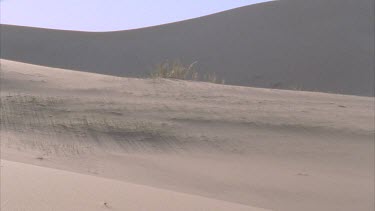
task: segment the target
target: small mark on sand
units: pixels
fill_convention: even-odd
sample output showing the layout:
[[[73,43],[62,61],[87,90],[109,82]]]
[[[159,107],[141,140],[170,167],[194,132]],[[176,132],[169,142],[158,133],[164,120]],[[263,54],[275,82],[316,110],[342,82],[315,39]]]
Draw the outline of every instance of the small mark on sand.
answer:
[[[40,156],[35,158],[39,160],[44,160],[44,157]]]
[[[346,106],[342,105],[338,105],[338,107],[342,108],[346,108]]]
[[[110,206],[108,202],[104,201],[102,204],[107,208],[110,208]]]
[[[297,176],[309,176],[309,174],[307,173],[298,173]]]
[[[109,113],[113,115],[121,116],[124,115],[120,112],[110,111]]]
[[[98,175],[98,172],[95,170],[89,170],[87,171],[91,174]]]

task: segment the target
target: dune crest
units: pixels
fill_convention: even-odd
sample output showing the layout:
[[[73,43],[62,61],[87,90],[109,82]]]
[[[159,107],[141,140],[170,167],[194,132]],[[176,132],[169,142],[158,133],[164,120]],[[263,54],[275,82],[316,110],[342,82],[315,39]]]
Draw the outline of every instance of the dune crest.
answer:
[[[168,60],[179,60],[188,64],[198,61],[196,67],[202,74],[215,73],[229,84],[269,88],[316,91],[367,96],[374,96],[374,26],[373,1],[367,0],[282,0],[252,5],[195,19],[165,25],[134,30],[102,33],[63,31],[5,25],[1,25],[1,58],[40,65],[120,76],[148,76],[154,66]]]

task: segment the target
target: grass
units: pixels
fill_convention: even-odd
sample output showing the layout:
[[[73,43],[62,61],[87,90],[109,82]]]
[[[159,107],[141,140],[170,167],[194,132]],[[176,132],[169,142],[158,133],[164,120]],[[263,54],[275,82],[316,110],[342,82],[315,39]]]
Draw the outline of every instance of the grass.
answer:
[[[183,80],[187,80],[202,81],[214,83],[220,83],[225,84],[225,80],[223,79],[219,80],[219,78],[216,73],[212,73],[200,74],[194,69],[194,67],[198,62],[196,61],[188,65],[183,64],[183,63],[178,60],[170,62],[171,61],[167,60],[155,66],[154,70],[151,74],[152,79],[153,78],[166,78]]]
[[[168,78],[186,80],[190,79],[194,80],[195,76],[198,73],[193,69],[194,65],[198,62],[194,62],[189,65],[185,65],[180,62],[181,61],[175,61],[171,62],[167,61],[161,63],[157,65],[156,66],[154,72],[150,75],[154,78]]]

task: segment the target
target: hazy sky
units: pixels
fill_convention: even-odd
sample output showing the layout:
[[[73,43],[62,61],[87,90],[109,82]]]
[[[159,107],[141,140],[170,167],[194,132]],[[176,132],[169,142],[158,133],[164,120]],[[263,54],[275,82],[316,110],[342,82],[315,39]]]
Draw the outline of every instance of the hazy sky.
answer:
[[[48,28],[90,31],[108,31],[138,28],[178,21],[210,14],[242,6],[267,1],[265,0],[0,0],[1,10],[1,23],[8,24]]]

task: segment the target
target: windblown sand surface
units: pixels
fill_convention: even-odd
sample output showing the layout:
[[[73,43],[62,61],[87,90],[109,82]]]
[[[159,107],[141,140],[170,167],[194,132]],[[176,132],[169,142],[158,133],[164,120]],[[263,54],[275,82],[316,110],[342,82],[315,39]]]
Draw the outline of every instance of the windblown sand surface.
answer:
[[[166,60],[180,60],[187,65],[197,61],[195,68],[201,73],[216,73],[220,80],[224,78],[227,84],[271,88],[305,90],[368,96],[374,96],[374,0],[279,0],[249,6],[182,22],[135,30],[99,33],[64,31],[4,25],[1,26],[1,58],[34,64],[121,76],[148,76],[154,66]]]
[[[128,210],[179,210],[204,211],[208,210],[217,211],[229,211],[233,210],[244,211],[265,211],[264,209],[252,208],[248,206],[221,201],[163,190],[111,180],[59,170],[51,169],[13,162],[6,161],[2,161],[2,168],[1,175],[2,181],[1,196],[1,210],[29,210],[48,211],[52,210],[56,211],[60,210],[64,211],[71,210],[117,210],[121,211]]]
[[[36,66],[1,59],[1,206],[2,210],[103,210],[254,210],[258,207],[271,210],[292,211],[338,210],[343,211],[363,210],[374,211],[374,98],[293,91],[286,91],[217,85],[209,83],[156,79],[131,79]],[[108,202],[109,208],[105,207],[104,202]]]

